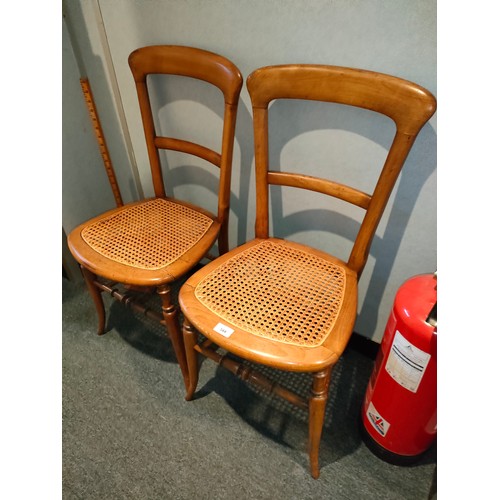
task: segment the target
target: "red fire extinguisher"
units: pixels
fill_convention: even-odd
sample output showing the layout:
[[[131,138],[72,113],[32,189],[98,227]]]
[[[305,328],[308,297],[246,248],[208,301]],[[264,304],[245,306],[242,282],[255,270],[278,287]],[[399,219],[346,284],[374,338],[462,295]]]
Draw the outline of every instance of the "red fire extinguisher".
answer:
[[[364,442],[377,456],[390,463],[404,465],[416,462],[433,444],[437,434],[437,274],[424,274],[409,279],[398,290],[369,382],[362,407],[361,432]]]

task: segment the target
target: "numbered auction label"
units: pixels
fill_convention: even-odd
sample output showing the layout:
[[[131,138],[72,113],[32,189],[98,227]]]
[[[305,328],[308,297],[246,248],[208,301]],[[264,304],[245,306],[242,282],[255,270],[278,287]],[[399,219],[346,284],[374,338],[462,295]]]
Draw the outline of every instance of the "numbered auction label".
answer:
[[[234,330],[227,326],[221,323],[218,323],[213,329],[213,330],[222,335],[228,338],[231,336],[234,331]]]
[[[412,392],[416,393],[425,371],[431,356],[427,353],[418,348],[405,339],[398,330],[396,332],[386,364],[385,369],[397,383],[404,387]]]

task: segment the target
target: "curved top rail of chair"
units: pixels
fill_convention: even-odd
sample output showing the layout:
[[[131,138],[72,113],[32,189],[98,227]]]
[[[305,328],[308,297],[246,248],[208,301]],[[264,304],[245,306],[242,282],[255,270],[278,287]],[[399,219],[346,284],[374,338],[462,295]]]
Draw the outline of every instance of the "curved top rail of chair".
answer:
[[[201,49],[186,46],[166,45],[154,45],[137,49],[130,54],[128,61],[136,82],[144,82],[148,74],[171,74],[190,77],[203,80],[216,86],[222,91],[227,104],[237,104],[243,81],[242,75],[236,66],[223,56]]]
[[[415,136],[436,110],[436,99],[428,90],[412,82],[396,77],[371,71],[336,66],[322,65],[297,64],[270,66],[257,69],[247,78],[247,86],[252,97],[253,107],[266,108],[273,99],[280,98],[318,100],[356,106],[382,113],[392,118],[398,125],[399,132]]]

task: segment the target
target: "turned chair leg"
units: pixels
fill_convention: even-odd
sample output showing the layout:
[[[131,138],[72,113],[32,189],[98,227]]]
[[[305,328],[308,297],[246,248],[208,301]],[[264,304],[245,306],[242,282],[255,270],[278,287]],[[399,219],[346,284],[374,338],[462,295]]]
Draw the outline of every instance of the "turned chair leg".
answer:
[[[89,293],[93,300],[97,311],[98,317],[98,329],[97,334],[102,336],[105,332],[105,324],[106,320],[104,303],[102,297],[102,293],[100,289],[95,285],[96,275],[83,266],[80,266],[86,285],[88,289]]]
[[[162,305],[162,312],[166,327],[169,336],[179,365],[182,373],[186,390],[189,386],[189,377],[183,339],[177,318],[178,314],[178,308],[171,302],[171,288],[167,285],[162,285],[157,288],[157,292],[161,299]]]
[[[313,375],[312,392],[309,402],[309,452],[311,475],[316,479],[320,476],[319,460],[319,449],[325,414],[328,395],[328,391],[332,366],[326,369]]]
[[[185,398],[188,401],[192,400],[197,386],[199,374],[198,361],[197,353],[194,349],[197,341],[197,333],[187,320],[188,319],[184,319],[183,328],[183,333],[189,376],[189,386]]]

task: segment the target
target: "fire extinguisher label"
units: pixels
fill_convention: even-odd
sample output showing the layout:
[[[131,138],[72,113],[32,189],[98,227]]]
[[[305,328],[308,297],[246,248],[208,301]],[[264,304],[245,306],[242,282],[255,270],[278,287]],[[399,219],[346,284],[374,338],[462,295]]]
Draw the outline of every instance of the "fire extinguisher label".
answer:
[[[399,331],[396,331],[385,368],[386,370],[396,382],[412,392],[416,393],[419,385],[422,379],[426,368],[431,357],[429,354],[416,347],[404,338]]]
[[[377,410],[375,408],[372,402],[370,402],[366,413],[368,420],[371,424],[381,436],[385,437],[389,429],[390,425],[385,419],[381,417]]]

